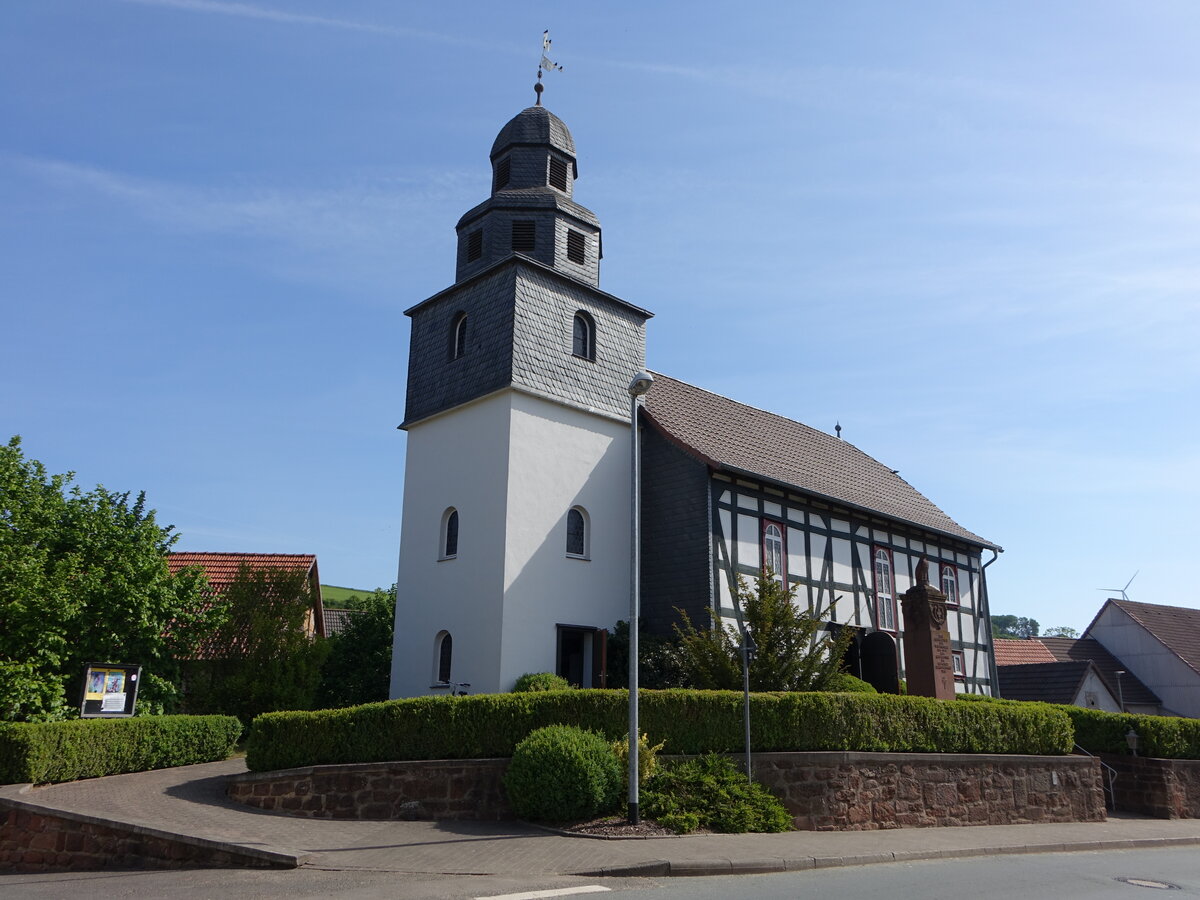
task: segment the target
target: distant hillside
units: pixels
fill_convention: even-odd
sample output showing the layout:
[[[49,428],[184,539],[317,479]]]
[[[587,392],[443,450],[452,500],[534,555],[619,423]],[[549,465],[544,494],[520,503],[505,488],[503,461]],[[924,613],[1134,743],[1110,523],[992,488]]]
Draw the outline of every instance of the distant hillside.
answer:
[[[321,584],[322,605],[332,608],[349,608],[354,605],[352,600],[368,597],[374,592],[367,589],[357,589]]]

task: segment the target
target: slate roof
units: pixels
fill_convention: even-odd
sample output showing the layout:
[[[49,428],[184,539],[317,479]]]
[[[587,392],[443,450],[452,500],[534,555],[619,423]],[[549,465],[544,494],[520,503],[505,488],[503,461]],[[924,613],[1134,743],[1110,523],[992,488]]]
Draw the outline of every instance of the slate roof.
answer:
[[[1112,604],[1123,611],[1196,672],[1200,674],[1200,609],[1196,609],[1138,602],[1126,600],[1109,599],[1107,603]],[[1097,618],[1103,613],[1103,607]]]
[[[1090,638],[1079,639],[1056,637],[1043,637],[1038,640],[1060,661],[1089,661],[1093,663],[1114,698],[1123,697],[1126,705],[1145,706],[1161,706],[1161,700],[1135,676],[1097,640]],[[1119,686],[1116,674],[1117,670],[1127,670],[1121,677]]]
[[[572,135],[563,121],[543,106],[533,106],[523,110],[502,127],[496,138],[489,156],[494,159],[506,149],[515,144],[538,145],[549,145],[574,158],[577,153]]]
[[[1093,665],[1086,661],[1052,662],[1008,666],[997,664],[1000,698],[1025,701],[1037,701],[1062,704],[1073,704],[1084,679]]]
[[[995,660],[997,666],[1010,666],[1054,662],[1058,661],[1052,652],[1038,640],[1006,639],[993,639]]]
[[[655,372],[655,383],[646,397],[644,413],[667,437],[718,470],[765,479],[821,498],[879,514],[998,551],[1000,547],[962,527],[898,475],[850,443],[784,417],[766,412]]]

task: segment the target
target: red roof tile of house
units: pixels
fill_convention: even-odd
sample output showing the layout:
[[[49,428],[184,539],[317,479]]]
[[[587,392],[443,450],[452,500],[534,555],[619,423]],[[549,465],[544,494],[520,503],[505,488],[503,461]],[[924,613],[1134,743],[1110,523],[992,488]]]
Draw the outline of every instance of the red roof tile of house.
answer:
[[[993,640],[996,666],[1008,666],[1052,663],[1058,661],[1052,652],[1038,640],[1034,639],[1023,640],[1013,639],[998,639]]]

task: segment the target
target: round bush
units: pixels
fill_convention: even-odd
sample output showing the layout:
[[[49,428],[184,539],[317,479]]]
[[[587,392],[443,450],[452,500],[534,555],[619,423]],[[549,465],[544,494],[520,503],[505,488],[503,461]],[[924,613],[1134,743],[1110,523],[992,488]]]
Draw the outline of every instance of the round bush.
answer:
[[[560,690],[565,690],[571,687],[566,679],[553,673],[544,672],[540,673],[525,673],[516,680],[512,692],[526,692]]]
[[[865,681],[845,672],[841,672],[833,675],[826,690],[832,692],[857,692],[874,694],[878,693],[875,687]]]
[[[535,730],[516,746],[504,781],[512,809],[521,818],[538,821],[566,821],[591,817],[614,810],[619,803],[622,784],[621,766],[608,741],[601,735],[572,726],[556,725]]]

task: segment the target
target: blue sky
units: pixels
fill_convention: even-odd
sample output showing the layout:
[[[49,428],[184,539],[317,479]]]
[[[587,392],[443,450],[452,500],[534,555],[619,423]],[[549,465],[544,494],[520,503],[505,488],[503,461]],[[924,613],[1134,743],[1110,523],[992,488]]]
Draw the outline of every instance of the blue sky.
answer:
[[[550,28],[561,72],[547,76],[546,105],[570,125],[580,154],[576,195],[604,224],[603,288],[656,313],[649,330],[650,367],[828,431],[840,420],[844,437],[893,468],[965,526],[1006,547],[989,572],[993,610],[1083,629],[1107,595],[1137,571],[1130,598],[1193,607],[1200,483],[1200,167],[1200,7],[1191,2],[636,3],[546,4],[168,0],[7,0],[0,9],[0,432],[22,434],[27,454],[87,485],[139,491],[183,534],[179,549],[318,553],[323,581],[365,588],[393,582],[400,526],[408,308],[453,281],[455,221],[489,191],[488,151],[499,127],[530,102],[543,29]]]

